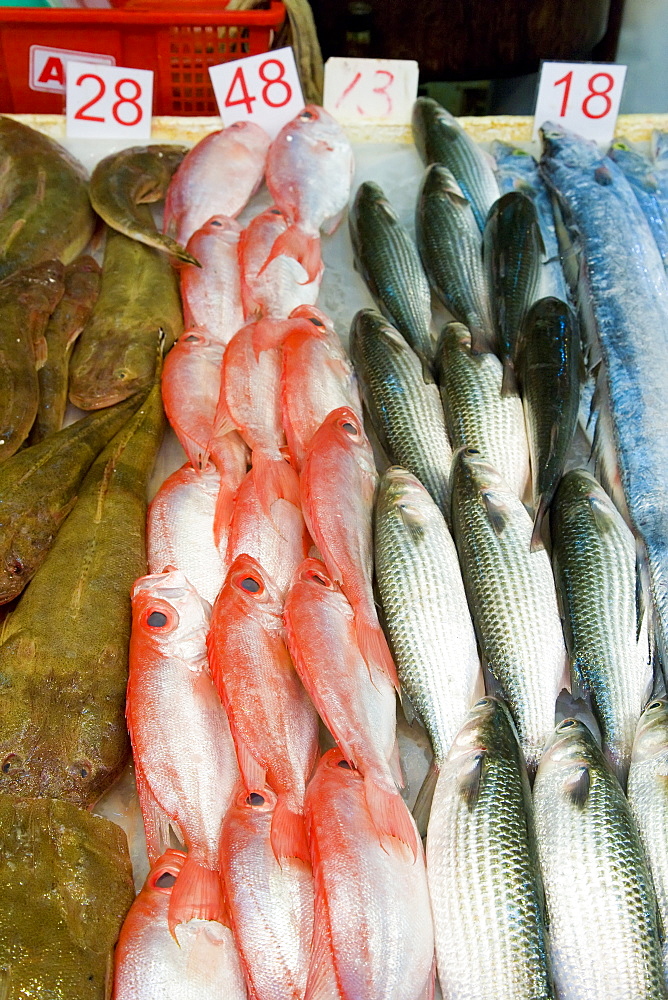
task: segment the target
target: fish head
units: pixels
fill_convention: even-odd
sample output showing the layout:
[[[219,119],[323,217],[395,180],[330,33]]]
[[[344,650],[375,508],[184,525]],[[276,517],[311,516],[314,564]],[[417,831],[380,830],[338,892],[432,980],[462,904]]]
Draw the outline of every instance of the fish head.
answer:
[[[225,128],[222,133],[227,141],[231,140],[231,144],[226,145],[226,156],[235,159],[239,158],[242,163],[250,157],[254,163],[262,164],[266,159],[271,143],[269,136],[259,125],[249,121],[238,121]]]
[[[350,407],[344,406],[331,411],[321,425],[317,433],[321,441],[328,439],[346,451],[357,454],[361,457],[369,452],[369,444],[360,418]]]
[[[259,611],[278,619],[282,618],[283,601],[278,587],[256,558],[246,554],[240,554],[233,562],[228,572],[221,594],[225,594],[240,604],[250,614]]]
[[[301,304],[294,309],[290,314],[289,319],[300,319],[304,320],[313,326],[316,331],[321,331],[323,337],[326,333],[335,334],[335,328],[332,319],[315,306],[305,304]]]
[[[276,793],[267,785],[259,789],[250,791],[240,782],[234,791],[231,805],[229,811],[234,817],[235,822],[251,828],[257,828],[259,817],[272,816],[278,800]],[[232,817],[226,817],[226,823]]]
[[[193,234],[188,244],[189,248],[193,241],[195,246],[199,240],[210,237],[223,242],[230,246],[236,246],[239,242],[243,230],[240,224],[234,219],[226,216],[218,215],[214,215],[204,223],[202,227]]]
[[[468,206],[470,205],[454,175],[447,167],[438,163],[433,163],[427,169],[424,174],[418,199],[435,197],[440,198],[448,197],[452,202]]]
[[[174,365],[186,357],[202,357],[217,365],[221,365],[225,346],[210,339],[207,329],[194,328],[185,331],[178,339],[166,358],[165,365]]]
[[[470,760],[476,755],[517,747],[517,735],[511,715],[504,702],[495,697],[485,696],[477,701],[469,711],[466,719],[456,736],[448,753],[448,761],[454,761],[462,757]]]
[[[469,355],[471,354],[471,346],[472,340],[470,330],[463,324],[455,320],[446,324],[442,329],[436,351],[436,356],[439,360],[438,375],[441,376],[448,362],[441,357],[444,355],[449,356],[451,352],[464,352]]]
[[[171,177],[189,151],[189,147],[181,145],[164,143],[166,144],[156,144],[146,147],[145,153],[151,156],[161,167],[167,175]]]
[[[338,123],[324,108],[309,103],[292,121],[287,124],[279,135],[278,140],[292,141],[288,137],[296,138],[308,144],[314,152],[325,154],[338,152],[342,144],[348,145],[344,132]]]
[[[585,723],[574,718],[567,718],[558,723],[545,747],[538,768],[536,782],[549,778],[558,781],[563,793],[577,805],[582,806],[586,802],[592,780],[594,774],[609,773],[612,778],[609,765],[605,762],[593,736]]]
[[[553,506],[551,521],[557,526],[560,520],[566,523],[579,521],[584,509],[590,512],[600,532],[619,520],[619,515],[611,500],[591,473],[584,469],[572,469],[565,474],[560,482]]]
[[[453,117],[445,108],[432,98],[420,97],[414,102],[412,116],[412,126],[415,143],[423,162],[430,162],[437,157],[431,156],[431,148],[432,142],[430,133],[437,131],[439,142],[454,140],[460,130]]]
[[[542,139],[543,153],[541,163],[549,169],[551,163],[560,163],[564,166],[571,167],[588,167],[597,166],[603,159],[596,143],[567,130],[557,123],[545,122],[539,130]]]
[[[361,216],[371,214],[389,219],[394,222],[399,223],[399,217],[381,187],[377,183],[370,181],[365,181],[359,187],[356,194],[352,213],[350,217],[352,226],[356,225]]]
[[[339,749],[335,747],[327,751],[321,758],[318,764],[317,770],[325,782],[332,782],[339,785],[344,784],[353,785],[364,781],[363,777],[359,770],[345,758]]]
[[[640,718],[636,731],[632,754],[632,762],[637,763],[660,756],[668,760],[668,697],[652,699],[645,709]]]
[[[116,336],[114,329],[109,329],[104,337],[96,341],[95,348],[86,358],[82,358],[70,372],[70,401],[83,409],[100,409],[114,404],[149,389],[154,384],[157,352],[147,351],[140,342],[126,342],[125,336]],[[155,335],[157,345],[159,332],[156,328]]]
[[[496,491],[502,493],[509,491],[502,476],[492,464],[476,447],[463,447],[454,452],[452,468],[452,478],[465,481],[480,493]]]
[[[132,590],[132,626],[131,649],[149,655],[151,650],[180,658],[194,671],[206,669],[207,663],[205,642],[211,615],[211,607],[197,592],[182,571],[167,567],[163,573],[141,577],[135,583]]]
[[[418,543],[423,537],[427,526],[435,521],[440,524],[442,517],[438,508],[423,485],[412,473],[398,466],[391,466],[382,474],[379,490],[379,504],[387,511],[392,511],[397,520],[401,522],[412,539]]]

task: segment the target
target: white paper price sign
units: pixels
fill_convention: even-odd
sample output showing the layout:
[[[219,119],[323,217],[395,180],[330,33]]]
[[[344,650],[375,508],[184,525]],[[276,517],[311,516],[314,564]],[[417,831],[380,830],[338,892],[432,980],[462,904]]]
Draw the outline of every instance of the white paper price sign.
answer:
[[[209,72],[220,115],[225,126],[241,120],[253,121],[264,129],[273,140],[285,124],[293,119],[305,106],[292,48],[286,47],[281,49],[210,67]]]
[[[544,62],[542,66],[534,119],[534,139],[538,137],[540,126],[547,121],[558,123],[580,135],[600,143],[608,143],[613,138],[627,67],[619,64]]]
[[[68,62],[66,77],[66,128],[68,137],[80,137],[149,139],[151,134],[153,79],[152,71],[74,62]]]
[[[398,124],[410,124],[413,105],[417,96],[419,73],[418,63],[411,60],[394,60],[332,57],[327,60],[325,70],[323,103],[326,110],[340,121],[381,121]]]

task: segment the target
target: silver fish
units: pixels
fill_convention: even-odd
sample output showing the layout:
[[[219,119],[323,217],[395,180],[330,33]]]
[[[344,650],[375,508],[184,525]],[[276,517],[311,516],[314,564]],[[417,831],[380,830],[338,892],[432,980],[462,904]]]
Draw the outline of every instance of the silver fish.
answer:
[[[607,154],[620,168],[632,188],[639,205],[647,221],[660,253],[665,267],[668,263],[668,191],[662,191],[654,164],[627,140],[620,138],[613,142]]]

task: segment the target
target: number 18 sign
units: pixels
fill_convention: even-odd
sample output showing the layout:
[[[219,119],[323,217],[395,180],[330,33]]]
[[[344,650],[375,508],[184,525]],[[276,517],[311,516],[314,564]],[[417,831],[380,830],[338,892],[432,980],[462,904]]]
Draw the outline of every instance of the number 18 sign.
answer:
[[[305,106],[292,48],[283,48],[210,67],[209,72],[220,115],[226,127],[240,120],[250,120],[262,127],[273,140],[285,124],[293,119]]]
[[[534,119],[533,139],[537,138],[539,128],[547,121],[558,123],[580,135],[600,143],[609,143],[613,137],[626,73],[626,66],[615,64],[571,62],[543,62],[542,66]]]

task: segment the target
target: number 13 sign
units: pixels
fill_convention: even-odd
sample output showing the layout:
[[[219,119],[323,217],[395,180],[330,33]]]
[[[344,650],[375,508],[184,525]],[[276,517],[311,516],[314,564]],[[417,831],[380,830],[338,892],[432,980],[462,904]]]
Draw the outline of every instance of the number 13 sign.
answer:
[[[239,120],[250,120],[262,127],[273,140],[285,124],[293,119],[305,106],[292,48],[286,47],[266,53],[224,63],[209,68],[209,72],[220,115],[226,127]]]
[[[534,138],[538,137],[538,131],[541,125],[547,121],[558,123],[580,135],[600,143],[609,143],[613,136],[626,73],[626,66],[615,64],[543,62],[534,119]]]

